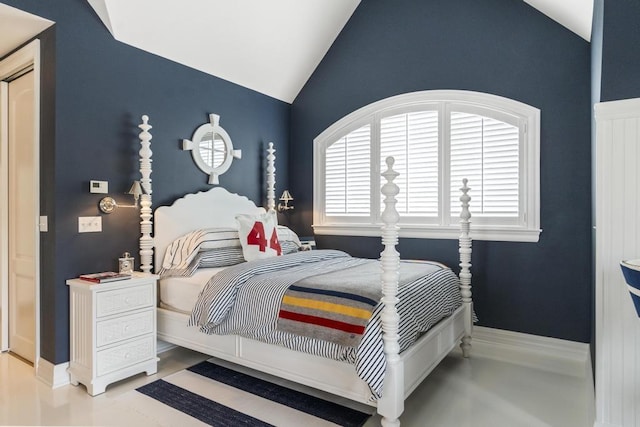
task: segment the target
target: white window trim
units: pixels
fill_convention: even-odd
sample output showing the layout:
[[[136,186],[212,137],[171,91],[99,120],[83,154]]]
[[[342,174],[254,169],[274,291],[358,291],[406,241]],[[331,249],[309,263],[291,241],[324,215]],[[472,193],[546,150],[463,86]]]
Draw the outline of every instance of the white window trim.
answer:
[[[363,218],[337,217],[328,218],[325,214],[325,182],[324,178],[325,154],[327,146],[346,134],[366,124],[371,124],[373,132],[377,132],[380,118],[398,110],[404,112],[416,108],[423,108],[431,104],[443,110],[451,105],[467,107],[471,110],[482,109],[498,110],[512,117],[523,125],[520,129],[526,129],[520,168],[527,166],[528,174],[522,174],[521,193],[527,195],[521,199],[523,213],[527,211],[527,218],[521,218],[520,224],[512,226],[485,226],[478,217],[475,224],[472,216],[472,235],[474,239],[481,240],[537,242],[541,231],[540,226],[540,110],[526,104],[500,96],[471,91],[453,90],[433,90],[408,93],[384,99],[361,108],[337,121],[314,139],[314,202],[313,225],[315,234],[363,236],[379,236],[381,224],[378,211],[374,209],[368,223],[363,223]],[[434,224],[425,217],[424,223],[400,223],[400,237],[424,238],[457,239],[459,234],[458,228],[452,219],[444,219],[445,225]],[[371,153],[372,176],[380,176],[379,148],[374,146]],[[372,206],[379,206],[379,192],[371,194]],[[473,184],[470,183],[472,200],[470,206],[473,216]],[[440,153],[441,164],[448,164],[443,157],[448,154]],[[441,209],[448,210],[448,203],[441,203]],[[441,168],[440,174],[447,173],[449,168]],[[441,179],[440,182],[443,186],[448,180]]]

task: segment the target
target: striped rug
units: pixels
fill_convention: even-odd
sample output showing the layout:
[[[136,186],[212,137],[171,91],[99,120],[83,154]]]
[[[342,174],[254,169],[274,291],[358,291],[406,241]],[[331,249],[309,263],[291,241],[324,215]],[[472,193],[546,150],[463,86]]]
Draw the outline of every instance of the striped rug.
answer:
[[[148,417],[160,426],[178,426],[182,427],[206,425],[219,426],[306,426],[362,426],[372,414],[363,412],[288,388],[220,365],[209,360],[141,387],[125,395],[127,405]]]

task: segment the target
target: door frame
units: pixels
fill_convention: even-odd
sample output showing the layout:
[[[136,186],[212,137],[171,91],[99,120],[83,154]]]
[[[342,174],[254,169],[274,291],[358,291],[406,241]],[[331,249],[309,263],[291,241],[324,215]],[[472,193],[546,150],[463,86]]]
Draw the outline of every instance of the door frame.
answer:
[[[36,39],[17,51],[0,61],[0,101],[3,107],[0,112],[0,235],[8,237],[8,108],[8,83],[2,80],[6,79],[27,67],[33,66],[34,78],[34,165],[36,204],[34,223],[35,263],[35,354],[34,369],[37,370],[40,358],[40,241],[39,220],[40,204],[39,200],[40,188],[40,89],[40,41]],[[0,241],[0,301],[2,305],[2,327],[0,345],[0,351],[8,350],[8,238]]]

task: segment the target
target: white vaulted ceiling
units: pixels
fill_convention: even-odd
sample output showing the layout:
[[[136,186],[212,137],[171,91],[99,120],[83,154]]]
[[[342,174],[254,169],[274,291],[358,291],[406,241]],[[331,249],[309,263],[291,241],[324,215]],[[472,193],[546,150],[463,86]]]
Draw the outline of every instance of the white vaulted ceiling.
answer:
[[[359,4],[360,0],[196,0],[183,1],[173,0],[88,0],[114,37],[123,42],[287,102],[293,101]],[[593,0],[523,0],[586,39],[590,40]]]
[[[290,103],[294,100],[356,8],[362,0],[87,0],[116,40],[130,45]],[[522,0],[588,41],[590,37],[593,8],[593,0]],[[49,26],[52,22],[2,4],[0,0],[0,57]]]
[[[524,0],[524,1],[577,34],[586,40],[590,42],[594,0]]]
[[[87,0],[117,40],[287,102],[292,102],[323,57],[361,0],[191,0],[187,1],[167,0]]]

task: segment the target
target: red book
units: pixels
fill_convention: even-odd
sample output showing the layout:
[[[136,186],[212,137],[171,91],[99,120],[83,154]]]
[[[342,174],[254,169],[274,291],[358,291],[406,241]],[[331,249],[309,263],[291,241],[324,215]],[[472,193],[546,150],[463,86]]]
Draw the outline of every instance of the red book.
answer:
[[[127,273],[105,272],[89,274],[80,275],[79,277],[80,279],[96,283],[102,283],[114,281],[123,280],[131,278],[131,274]]]

